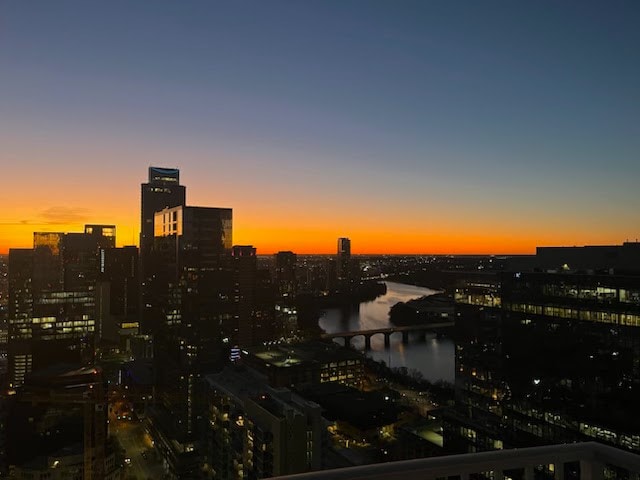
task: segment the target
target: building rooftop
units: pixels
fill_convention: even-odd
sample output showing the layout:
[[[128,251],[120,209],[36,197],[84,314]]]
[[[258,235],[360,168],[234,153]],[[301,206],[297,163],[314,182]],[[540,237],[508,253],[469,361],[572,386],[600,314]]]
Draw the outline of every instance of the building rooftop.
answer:
[[[396,422],[403,409],[399,407],[387,396],[379,392],[364,392],[348,386],[334,382],[329,382],[307,387],[300,393],[322,406],[325,412],[324,416],[330,420],[341,421],[348,423],[362,430],[367,430]]]
[[[307,343],[291,345],[283,344],[268,346],[253,347],[246,350],[250,356],[251,355],[276,368],[285,368],[303,364],[322,364],[332,362],[347,360],[362,361],[362,355],[359,353],[332,343],[322,342],[307,342]]]
[[[275,388],[268,385],[266,377],[252,369],[242,366],[226,367],[221,373],[206,375],[205,380],[213,389],[224,393],[240,402],[249,399],[274,415],[281,416],[288,410],[294,410],[301,406],[313,408],[318,408],[318,405],[303,398],[293,393],[287,388]]]

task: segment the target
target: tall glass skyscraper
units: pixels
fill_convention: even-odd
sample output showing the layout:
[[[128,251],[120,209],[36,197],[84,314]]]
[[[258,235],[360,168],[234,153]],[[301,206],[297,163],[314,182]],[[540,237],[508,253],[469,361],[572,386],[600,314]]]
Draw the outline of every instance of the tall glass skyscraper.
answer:
[[[148,297],[148,311],[157,321],[153,328],[156,377],[157,406],[154,425],[163,425],[163,434],[183,443],[188,450],[194,439],[198,392],[201,374],[219,370],[225,354],[223,350],[223,335],[228,325],[233,323],[235,311],[233,273],[230,267],[230,255],[232,236],[232,210],[223,208],[178,206],[162,209],[154,214],[155,238],[150,254]]]
[[[174,168],[149,167],[148,176],[148,182],[141,184],[141,205],[140,256],[141,298],[141,318],[142,328],[145,333],[153,333],[154,323],[153,315],[150,309],[153,302],[150,296],[150,287],[152,272],[152,251],[154,244],[154,217],[156,212],[169,208],[186,205],[186,187],[179,184],[179,170]]]
[[[154,217],[155,213],[164,209],[179,206],[184,206],[186,202],[186,187],[179,184],[179,170],[159,167],[149,167],[149,174],[148,183],[141,184],[141,222],[140,253],[143,258],[153,245],[154,235]]]

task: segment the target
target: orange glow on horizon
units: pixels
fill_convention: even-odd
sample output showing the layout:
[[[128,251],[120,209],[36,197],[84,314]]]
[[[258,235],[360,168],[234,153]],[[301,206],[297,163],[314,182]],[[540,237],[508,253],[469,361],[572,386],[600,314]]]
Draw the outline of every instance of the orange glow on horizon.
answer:
[[[553,245],[582,245],[580,232],[566,237],[540,236],[536,242],[524,232],[507,236],[502,232],[468,233],[448,229],[435,233],[421,231],[392,233],[378,229],[352,229],[348,231],[342,231],[326,226],[293,228],[272,226],[267,228],[241,226],[234,226],[233,243],[237,245],[250,244],[258,248],[258,254],[272,254],[282,250],[290,250],[299,254],[335,254],[337,237],[346,236],[352,240],[353,254],[534,254],[536,246]],[[10,248],[32,248],[34,231],[67,232],[81,232],[85,223],[101,223],[92,221],[77,223],[60,223],[53,225],[27,223],[11,225],[3,225],[0,237],[0,254],[6,254]],[[102,223],[116,223],[118,246],[138,244],[139,226],[124,223],[104,222]],[[602,239],[599,244],[605,243],[614,244],[622,242],[615,239]]]
[[[456,189],[449,195],[446,180],[441,189],[433,178],[430,187],[407,187],[407,195],[381,184],[359,185],[359,174],[352,172],[336,184],[327,183],[321,171],[294,170],[283,176],[271,167],[279,159],[268,157],[239,183],[230,168],[213,169],[210,165],[252,165],[250,157],[206,154],[206,163],[199,151],[165,151],[154,146],[143,146],[126,139],[116,145],[93,145],[89,138],[54,149],[25,136],[3,150],[0,160],[11,167],[11,175],[0,193],[0,203],[10,206],[0,213],[0,253],[7,253],[10,248],[32,248],[34,231],[82,232],[84,224],[116,224],[118,245],[137,245],[139,241],[140,215],[140,184],[146,181],[147,158],[154,158],[161,164],[171,165],[167,158],[196,157],[191,167],[178,166],[181,171],[180,183],[187,186],[187,205],[231,207],[233,211],[233,244],[253,244],[260,254],[271,254],[285,249],[301,254],[335,254],[337,237],[350,237],[354,254],[534,254],[536,246],[565,245],[619,244],[625,239],[634,236],[633,227],[621,209],[617,214],[562,202],[551,196],[518,197],[511,192]],[[45,165],[68,164],[70,159],[76,160],[72,165],[34,177],[31,157]],[[110,165],[115,168],[98,169],[97,165]],[[92,159],[91,163],[80,161],[86,158]]]
[[[353,254],[534,254],[536,246],[602,244],[620,244],[629,234],[627,225],[610,216],[611,224],[592,228],[592,218],[553,212],[545,216],[522,211],[508,204],[494,205],[478,210],[471,206],[452,203],[401,202],[397,204],[377,197],[335,196],[323,194],[309,195],[299,192],[278,196],[276,191],[267,192],[249,184],[244,190],[230,186],[233,182],[220,182],[214,191],[209,188],[209,181],[195,178],[186,178],[188,205],[233,207],[233,244],[250,244],[256,247],[259,254],[271,254],[283,250],[290,250],[299,254],[335,254],[337,237],[350,237]],[[6,254],[10,248],[32,248],[34,231],[63,232],[82,232],[84,224],[116,224],[118,246],[139,244],[139,180],[122,183],[122,178],[102,176],[100,183],[84,182],[81,178],[89,177],[88,172],[80,172],[75,176],[59,177],[54,182],[42,176],[29,181],[29,187],[9,182],[0,195],[0,201],[12,207],[0,216],[0,253]],[[27,171],[20,178],[28,178]]]

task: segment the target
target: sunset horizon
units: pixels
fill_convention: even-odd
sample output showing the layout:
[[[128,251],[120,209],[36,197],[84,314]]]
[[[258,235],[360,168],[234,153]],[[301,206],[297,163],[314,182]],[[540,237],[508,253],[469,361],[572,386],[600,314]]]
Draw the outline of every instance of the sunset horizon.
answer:
[[[0,253],[12,247],[29,247],[34,230],[76,231],[85,223],[116,224],[119,245],[139,243],[139,186],[149,165],[177,166],[188,189],[186,204],[234,208],[234,244],[254,244],[262,254],[288,249],[301,253],[332,253],[338,236],[350,236],[358,253],[527,254],[542,245],[616,244],[640,236],[636,179],[640,176],[637,85],[640,72],[632,47],[640,40],[629,10],[590,3],[581,5],[523,6],[490,4],[440,5],[409,1],[404,9],[374,1],[366,10],[353,3],[292,4],[285,2],[256,3],[247,9],[233,3],[192,4],[180,10],[161,0],[151,8],[130,8],[120,3],[42,4],[35,10],[11,0],[2,7],[3,25],[0,53],[2,115],[0,119],[0,161],[6,181],[0,194]]]
[[[370,0],[5,0],[0,2],[0,395],[0,479],[167,480],[396,480],[406,478],[478,480],[640,480],[640,117],[640,1]]]

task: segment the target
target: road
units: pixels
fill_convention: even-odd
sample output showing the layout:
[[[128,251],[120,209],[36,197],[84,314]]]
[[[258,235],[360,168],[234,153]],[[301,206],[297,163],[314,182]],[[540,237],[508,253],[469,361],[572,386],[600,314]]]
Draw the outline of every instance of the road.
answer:
[[[376,390],[382,388],[389,388],[398,392],[402,398],[401,402],[418,409],[421,415],[426,417],[429,411],[438,408],[438,405],[432,402],[429,395],[409,388],[400,384],[381,378],[374,374],[370,374],[368,377],[369,389]]]
[[[110,433],[116,437],[125,451],[125,457],[131,459],[125,466],[125,479],[147,480],[149,479],[158,480],[164,478],[164,472],[153,447],[151,439],[145,430],[143,423],[138,421],[118,420],[110,417]]]

